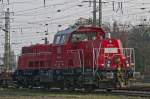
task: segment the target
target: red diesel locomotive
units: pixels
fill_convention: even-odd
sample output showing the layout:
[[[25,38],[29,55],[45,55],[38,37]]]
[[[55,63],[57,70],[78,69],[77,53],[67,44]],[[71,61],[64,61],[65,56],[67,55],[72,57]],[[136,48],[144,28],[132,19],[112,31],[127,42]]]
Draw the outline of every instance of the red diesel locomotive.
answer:
[[[101,88],[118,88],[127,87],[130,85],[130,81],[133,77],[135,68],[134,52],[134,48],[123,48],[120,39],[114,39],[110,37],[106,37],[106,34],[101,28],[88,26],[81,26],[76,28],[69,28],[65,30],[57,32],[55,36],[52,44],[37,44],[22,48],[22,55],[19,57],[17,70],[15,72],[13,77],[16,82],[19,86],[28,87],[35,87],[37,86],[49,88],[54,87],[73,89],[76,88],[86,88],[90,89]]]

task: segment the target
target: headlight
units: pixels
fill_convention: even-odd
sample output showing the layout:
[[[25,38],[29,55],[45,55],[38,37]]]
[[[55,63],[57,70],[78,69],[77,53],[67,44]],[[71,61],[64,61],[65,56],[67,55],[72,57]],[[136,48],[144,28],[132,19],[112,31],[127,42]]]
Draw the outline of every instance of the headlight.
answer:
[[[100,65],[104,67],[104,64],[102,64]]]
[[[110,66],[110,64],[107,64],[108,69]]]
[[[110,38],[109,43],[112,44],[112,40]]]
[[[107,66],[109,69],[111,62],[109,59],[107,62]]]
[[[126,66],[129,67],[129,63],[130,62],[126,61]]]
[[[128,67],[129,67],[129,64],[125,65]]]

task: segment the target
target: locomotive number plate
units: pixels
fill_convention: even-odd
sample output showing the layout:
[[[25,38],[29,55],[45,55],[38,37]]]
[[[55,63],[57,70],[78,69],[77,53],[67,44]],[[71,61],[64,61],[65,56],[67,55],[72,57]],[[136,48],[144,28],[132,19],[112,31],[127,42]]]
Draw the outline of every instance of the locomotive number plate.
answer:
[[[104,53],[118,53],[118,48],[104,48]]]

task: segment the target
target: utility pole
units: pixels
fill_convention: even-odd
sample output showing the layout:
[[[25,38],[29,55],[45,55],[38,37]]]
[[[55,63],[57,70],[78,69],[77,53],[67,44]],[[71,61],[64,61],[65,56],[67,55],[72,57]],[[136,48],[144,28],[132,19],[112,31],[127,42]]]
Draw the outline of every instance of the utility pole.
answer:
[[[102,0],[99,0],[99,27],[101,27],[102,23]]]
[[[90,1],[92,0],[86,1],[86,0],[82,2],[89,2],[89,3],[91,7],[91,3],[93,3],[93,20],[92,25],[95,26],[96,26],[96,14],[97,8],[96,7],[97,1],[96,0]]]
[[[3,67],[7,70],[11,69],[10,66],[10,56],[11,58],[10,51],[11,51],[10,44],[10,15],[9,8],[7,8],[7,12],[5,12],[5,29],[3,29],[5,32],[5,44],[4,48],[5,46],[4,55],[4,66],[6,67]]]
[[[97,11],[96,4],[99,3],[99,27],[101,27],[102,23],[102,4],[104,3],[104,4],[109,2],[103,2],[101,1],[103,0],[95,1],[97,0],[89,1],[91,0],[87,1],[86,0],[82,2],[89,2],[91,6],[91,3],[93,3],[93,26],[96,26],[96,13]]]
[[[96,26],[96,0],[93,0],[93,26]]]

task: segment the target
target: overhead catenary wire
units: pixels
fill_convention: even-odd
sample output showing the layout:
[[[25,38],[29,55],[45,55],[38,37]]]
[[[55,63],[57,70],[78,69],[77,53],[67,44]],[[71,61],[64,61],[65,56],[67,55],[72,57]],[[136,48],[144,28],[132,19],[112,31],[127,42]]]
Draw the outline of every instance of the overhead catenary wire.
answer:
[[[59,21],[62,19],[65,18],[65,16],[63,17],[57,18],[50,20],[37,21],[33,21],[33,23],[38,23],[43,22],[46,21],[44,22],[49,21],[54,21],[55,24],[55,21],[53,20]],[[102,10],[105,12],[106,11],[107,12],[112,10]],[[105,17],[110,17],[112,15],[108,16],[108,15]],[[134,9],[138,9],[140,8],[136,8]],[[20,22],[23,23],[25,22]],[[125,14],[124,16],[126,16]],[[51,24],[53,24],[52,22]],[[136,14],[136,13],[135,12],[135,14]],[[138,13],[137,12],[137,14],[138,14]],[[131,15],[132,15],[132,14],[131,13]],[[67,18],[68,17],[66,17],[66,18]],[[59,19],[60,19],[60,20],[59,20]]]
[[[54,20],[54,23],[63,19],[70,18],[68,17],[73,17],[77,15],[81,15],[79,14],[83,15],[82,14],[90,13],[92,12],[87,9],[79,11],[78,11],[65,16],[55,18],[51,19],[44,20],[34,21],[30,23],[35,23],[33,24],[38,23],[51,21],[51,23],[52,25]],[[88,11],[89,11],[89,12],[88,13]],[[12,29],[13,29],[13,28],[12,27]]]
[[[32,31],[36,31],[34,29],[38,28],[40,23],[45,24],[43,23],[48,22],[49,26],[49,29],[52,26],[57,27],[58,24],[63,24],[67,25],[68,24],[73,23],[73,21],[71,22],[67,22],[67,20],[75,20],[75,18],[77,18],[78,15],[81,16],[85,14],[87,14],[89,17],[91,13],[91,11],[87,11],[86,13],[79,12],[82,14],[78,14],[78,12],[80,10],[73,10],[75,9],[70,7],[74,4],[70,3],[66,3],[68,4],[57,5],[51,6],[54,7],[56,6],[57,8],[60,7],[62,11],[61,13],[54,13],[53,14],[53,18],[52,16],[51,19],[44,19],[44,15],[46,17],[51,11],[54,12],[53,11],[55,12],[53,8],[53,10],[49,10],[50,6],[47,6],[50,4],[46,4],[47,7],[43,8],[45,7],[41,4],[41,6],[36,6],[32,8],[28,8],[24,10],[17,10],[21,12],[13,11],[16,12],[14,18],[16,18],[13,24],[17,24],[16,26],[12,26],[11,29],[13,30],[17,30],[21,28],[24,30],[24,29],[28,29],[32,34]],[[134,11],[139,9],[139,11],[135,12],[125,13],[123,13],[123,15],[116,14],[114,17],[118,18],[119,17],[127,17],[136,15],[140,14],[139,15],[143,14],[148,13],[149,8],[145,6],[150,4],[148,3],[143,3],[135,2],[135,0],[122,0],[123,4],[123,10],[128,9],[129,9]],[[104,8],[103,12],[104,14],[104,18],[109,17],[107,18],[111,18],[113,14],[111,13],[112,9],[112,5],[111,5],[113,0],[106,0],[110,2],[109,3],[107,7],[102,7]],[[20,2],[25,2],[23,1],[19,1],[17,4],[17,2],[15,3],[14,1],[14,4],[20,5],[23,4],[24,6],[24,4]],[[27,17],[25,16],[29,16],[29,18],[26,18],[24,22],[21,18],[20,20],[19,17]],[[140,6],[142,7],[142,6],[146,8],[146,10],[144,11],[140,11]],[[28,38],[25,40],[28,40],[30,36],[28,37],[29,36],[23,37],[23,36],[18,38]],[[33,25],[27,23],[31,21],[36,23]],[[68,12],[67,11],[71,13],[65,14],[60,15],[62,13],[66,12],[64,11]],[[36,15],[37,19],[37,20],[31,19]],[[40,27],[41,29],[45,27],[44,25]],[[118,2],[119,1],[115,0],[116,5]],[[21,24],[20,25],[16,23],[19,23],[19,20]],[[83,7],[79,9],[81,10],[85,7]],[[23,31],[24,35],[26,33],[28,33]],[[25,3],[29,4],[27,2]],[[59,2],[57,3],[62,3],[60,2]],[[70,8],[68,6],[69,4]],[[11,1],[10,4],[11,6]],[[42,8],[37,8],[40,7]],[[42,18],[40,19],[37,18]],[[68,2],[70,2],[69,0]],[[63,7],[64,5],[64,9]],[[113,13],[115,13],[114,11]],[[75,13],[76,15],[74,15]],[[73,16],[77,16],[75,17]],[[30,2],[29,0],[28,1]],[[38,0],[39,1],[41,0]],[[71,1],[72,3],[72,0]],[[34,5],[34,2],[33,3]],[[59,16],[56,16],[57,15]],[[20,26],[17,26],[18,25]],[[36,40],[36,37],[35,38]]]
[[[60,9],[58,9],[57,9],[50,12],[45,12],[47,13],[43,12],[45,13],[38,12],[40,13],[36,12],[30,12],[18,14],[14,15],[16,16],[35,16],[39,15],[37,16],[46,14],[51,13],[55,13],[58,12],[56,11]],[[70,10],[73,8],[77,7],[77,4],[79,3],[73,3],[73,5],[69,5],[71,6],[65,8],[61,8],[61,11],[65,11]],[[36,11],[38,11],[37,9]],[[40,9],[39,8],[39,10],[40,10]],[[44,8],[44,10],[45,10],[45,9]],[[38,13],[38,14],[37,15],[37,13]]]
[[[16,11],[15,13],[18,14],[18,13],[22,13],[26,12],[40,9],[44,9],[48,7],[52,7],[56,6],[65,5],[73,2],[71,1],[66,2],[59,3],[47,5],[45,7],[41,6],[29,9]]]

